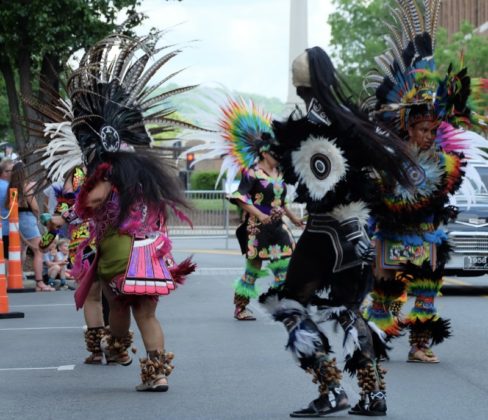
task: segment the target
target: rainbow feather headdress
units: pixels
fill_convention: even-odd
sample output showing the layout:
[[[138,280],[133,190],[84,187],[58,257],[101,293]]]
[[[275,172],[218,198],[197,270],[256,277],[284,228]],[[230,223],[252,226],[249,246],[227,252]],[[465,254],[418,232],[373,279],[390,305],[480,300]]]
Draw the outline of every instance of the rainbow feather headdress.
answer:
[[[391,14],[395,23],[385,22],[390,34],[385,37],[389,49],[375,59],[378,68],[366,76],[365,88],[371,94],[362,105],[369,111],[375,114],[377,118],[390,125],[398,131],[405,130],[415,109],[422,105],[433,120],[449,122],[455,126],[478,126],[482,129],[488,129],[488,119],[483,115],[488,91],[488,81],[484,79],[471,79],[461,59],[458,70],[452,64],[445,75],[436,70],[434,58],[435,40],[441,0],[396,0],[396,7],[391,9]]]
[[[270,139],[272,135],[271,120],[271,115],[264,112],[250,100],[240,97],[236,99],[228,98],[227,104],[219,108],[222,115],[218,123],[218,133],[207,139],[205,143],[193,147],[186,152],[204,152],[196,158],[195,163],[203,160],[223,157],[220,173],[217,180],[217,184],[223,175],[226,174],[226,181],[229,185],[240,171],[247,171],[255,164],[260,152],[270,150]]]
[[[391,33],[385,37],[389,50],[374,59],[379,68],[367,75],[364,86],[370,95],[363,104],[363,108],[397,133],[403,133],[410,123],[425,120],[435,121],[437,125],[436,144],[440,150],[457,153],[467,159],[464,171],[466,180],[460,190],[468,205],[474,203],[476,193],[486,190],[479,175],[468,161],[480,161],[488,159],[485,149],[488,145],[485,139],[471,130],[480,131],[488,131],[488,118],[485,116],[488,102],[488,80],[470,78],[461,58],[456,71],[451,64],[446,74],[442,75],[436,68],[434,57],[435,40],[441,0],[396,0],[396,7],[390,10],[394,23],[384,22]]]

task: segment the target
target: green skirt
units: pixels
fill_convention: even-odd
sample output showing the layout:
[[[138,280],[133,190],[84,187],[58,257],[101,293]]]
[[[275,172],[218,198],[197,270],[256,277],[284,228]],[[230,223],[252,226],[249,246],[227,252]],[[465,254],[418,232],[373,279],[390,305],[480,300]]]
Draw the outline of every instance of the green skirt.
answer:
[[[132,243],[132,236],[124,234],[119,234],[116,229],[111,229],[106,234],[98,246],[99,257],[97,270],[98,278],[104,281],[110,281],[115,277],[122,274],[125,274],[129,261]]]

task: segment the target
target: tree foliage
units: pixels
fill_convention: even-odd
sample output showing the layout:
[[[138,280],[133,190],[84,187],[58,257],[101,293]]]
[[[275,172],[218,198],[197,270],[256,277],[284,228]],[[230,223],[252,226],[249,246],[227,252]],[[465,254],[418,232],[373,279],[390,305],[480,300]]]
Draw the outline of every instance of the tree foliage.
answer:
[[[488,37],[477,34],[473,25],[468,22],[463,22],[459,31],[453,34],[449,40],[446,28],[440,28],[438,32],[435,53],[436,63],[440,69],[446,70],[450,63],[458,63],[462,52],[464,66],[468,68],[469,74],[473,77],[488,77]]]
[[[7,98],[6,94],[5,85],[3,78],[0,78],[0,142],[7,140],[12,142],[10,126],[10,122],[8,117],[9,113]]]
[[[34,114],[23,105],[17,92],[26,97],[38,97],[41,81],[54,90],[59,89],[60,75],[64,64],[73,53],[92,44],[117,29],[127,33],[145,17],[135,9],[140,5],[140,0],[20,0],[14,1],[0,0],[0,70],[4,80],[9,106],[11,124],[18,147],[22,152],[29,145],[26,132],[20,122],[22,118],[32,118]],[[123,12],[127,16],[123,25],[116,25],[117,16]]]
[[[386,47],[383,37],[386,29],[380,22],[388,18],[388,12],[385,6],[385,0],[333,0],[336,11],[329,16],[328,22],[331,28],[331,55],[341,73],[354,93],[359,94],[362,88],[362,81],[365,75],[374,65],[374,57],[383,52]]]
[[[219,171],[201,171],[197,172],[191,172],[191,178],[190,182],[192,190],[215,190],[216,182],[219,175]]]
[[[331,54],[339,70],[355,94],[359,95],[362,90],[362,82],[367,72],[375,66],[374,57],[382,53],[387,48],[383,38],[387,33],[387,29],[383,22],[392,22],[389,6],[394,4],[393,0],[333,0],[336,11],[329,16],[328,22],[331,27]],[[437,67],[445,70],[450,63],[459,63],[461,50],[464,50],[465,64],[468,68],[471,76],[486,76],[488,68],[488,37],[475,34],[473,26],[466,22],[461,25],[460,31],[454,34],[448,40],[447,31],[443,28],[438,29],[435,57]]]

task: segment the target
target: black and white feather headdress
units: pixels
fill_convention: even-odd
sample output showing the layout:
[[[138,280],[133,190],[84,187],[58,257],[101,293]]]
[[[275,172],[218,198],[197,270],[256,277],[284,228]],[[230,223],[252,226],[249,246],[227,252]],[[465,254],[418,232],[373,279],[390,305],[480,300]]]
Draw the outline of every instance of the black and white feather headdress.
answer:
[[[174,72],[152,84],[153,78],[166,63],[179,54],[180,50],[168,50],[169,46],[157,46],[161,33],[141,38],[114,34],[102,40],[89,49],[83,57],[78,68],[68,80],[67,90],[73,105],[72,129],[83,153],[85,163],[90,166],[105,159],[111,153],[115,153],[121,149],[150,147],[152,143],[152,136],[178,128],[198,128],[174,117],[175,109],[166,101],[173,96],[190,90],[196,86],[180,87],[166,91],[161,87],[180,71]]]
[[[130,37],[119,34],[110,35],[97,43],[84,54],[77,69],[70,73],[64,95],[44,87],[42,99],[22,98],[37,113],[37,119],[29,122],[31,134],[43,140],[35,152],[37,159],[31,159],[29,163],[33,165],[40,163],[40,168],[30,176],[37,179],[38,189],[53,181],[62,180],[76,167],[86,165],[90,171],[103,161],[110,160],[110,154],[123,150],[159,150],[153,144],[153,136],[179,129],[201,129],[191,124],[178,119],[169,101],[171,97],[188,91],[196,86],[189,86],[165,89],[164,85],[182,70],[176,71],[164,76],[160,75],[161,68],[182,51],[169,46],[158,46],[161,36],[161,32],[144,37]]]

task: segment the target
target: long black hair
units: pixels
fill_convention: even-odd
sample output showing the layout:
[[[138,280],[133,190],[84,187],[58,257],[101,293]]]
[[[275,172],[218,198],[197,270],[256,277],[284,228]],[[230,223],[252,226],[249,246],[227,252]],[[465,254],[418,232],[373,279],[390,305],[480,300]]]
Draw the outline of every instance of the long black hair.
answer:
[[[364,154],[374,160],[375,167],[383,169],[404,185],[411,185],[403,165],[399,165],[399,162],[408,162],[410,167],[416,167],[414,162],[403,141],[392,132],[386,132],[384,128],[379,131],[379,126],[369,120],[368,116],[355,105],[351,98],[352,94],[350,89],[337,72],[327,53],[320,46],[307,49],[311,81],[311,90],[310,95],[316,98],[335,127],[358,142],[358,153]]]
[[[166,210],[168,205],[172,207],[188,208],[183,191],[183,186],[174,167],[157,153],[147,150],[140,151],[120,151],[110,155],[111,170],[108,179],[116,188],[119,194],[120,206],[119,222],[123,222],[129,214],[132,205],[136,199],[140,199],[149,205],[161,206],[163,203]]]

